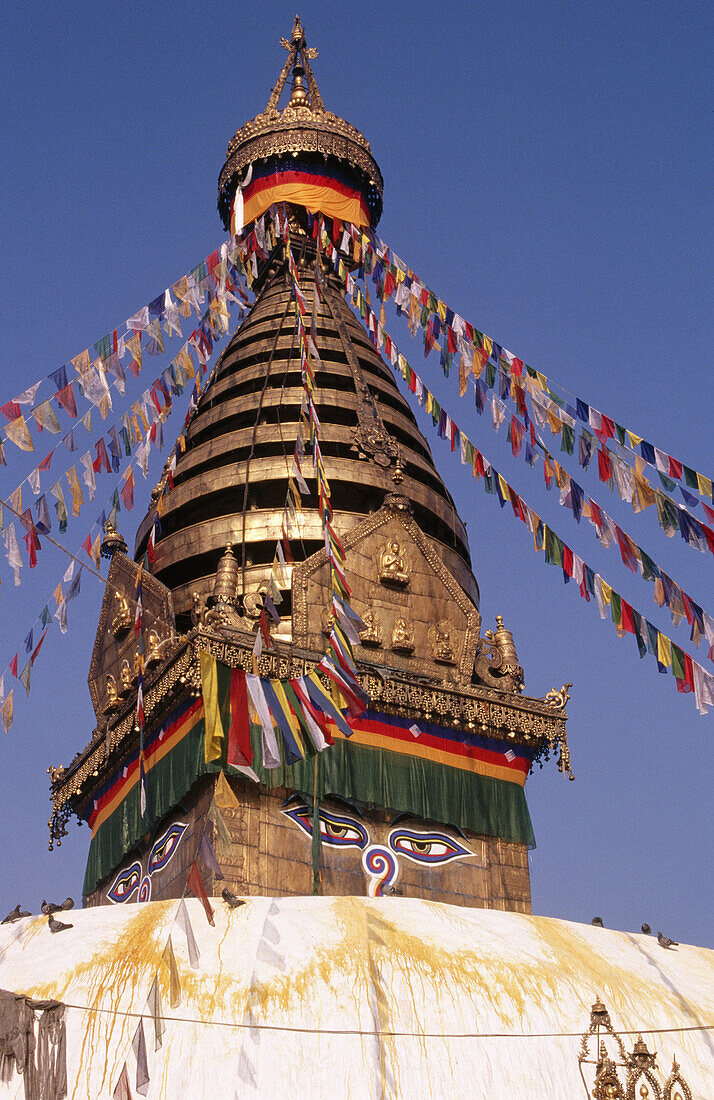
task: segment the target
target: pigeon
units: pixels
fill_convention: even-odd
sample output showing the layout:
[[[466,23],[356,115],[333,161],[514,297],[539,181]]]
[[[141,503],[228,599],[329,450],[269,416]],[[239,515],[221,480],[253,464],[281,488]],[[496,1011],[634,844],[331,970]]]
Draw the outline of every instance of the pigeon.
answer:
[[[662,948],[668,949],[673,946],[680,946],[677,942],[663,935],[661,931],[657,935],[658,942]]]
[[[28,911],[22,910],[19,902],[18,905],[0,922],[1,924],[12,923],[20,919],[31,915]]]
[[[403,892],[398,888],[394,886],[384,888],[383,894],[386,896],[403,896]]]
[[[230,908],[234,909],[244,904],[246,900],[236,897],[226,886],[222,891],[221,895]]]
[[[641,930],[643,934],[647,935],[651,934],[651,928],[648,923],[643,923],[641,926]]]
[[[597,927],[604,928],[604,924],[602,918],[597,916],[592,919],[591,924]]]
[[[42,913],[49,916],[51,914],[60,911],[65,911],[73,908],[74,903],[72,898],[68,897],[61,904],[53,903],[43,900],[41,906]]]
[[[55,919],[52,913],[48,913],[48,921],[50,930],[53,934],[59,932],[66,930],[73,927],[73,925],[69,923],[64,923]]]

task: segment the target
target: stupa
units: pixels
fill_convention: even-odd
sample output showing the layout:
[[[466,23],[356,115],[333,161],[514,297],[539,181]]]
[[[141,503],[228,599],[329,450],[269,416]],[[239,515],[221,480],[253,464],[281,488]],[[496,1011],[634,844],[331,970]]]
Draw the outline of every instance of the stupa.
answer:
[[[527,698],[512,634],[499,617],[484,631],[466,531],[394,377],[348,305],[312,231],[317,215],[373,227],[381,214],[383,177],[360,131],[323,108],[299,19],[286,46],[289,56],[264,112],[235,133],[219,178],[219,212],[234,232],[279,207],[289,220],[289,246],[281,236],[262,250],[253,283],[254,303],[225,350],[192,418],[166,494],[166,473],[137,537],[133,562],[110,531],[103,547],[111,562],[89,678],[98,724],[88,748],[54,780],[55,826],[60,833],[68,809],[91,823],[92,839],[84,891],[87,904],[182,896],[201,834],[216,842],[215,825],[205,818],[216,798],[232,840],[222,867],[230,889],[240,894],[368,894],[390,889],[435,900],[529,912],[528,850],[534,841],[523,788],[532,763],[555,747],[568,770],[563,693],[543,699]],[[317,758],[258,771],[260,782],[203,759],[202,650],[229,667],[252,670],[255,634],[267,600],[278,612],[259,669],[263,677],[303,677],[325,650],[333,623],[323,518],[308,458],[296,472],[305,407],[294,293],[288,267],[288,247],[296,266],[312,329],[321,459],[329,474],[331,527],[343,546],[352,606],[362,620],[354,655],[360,682],[370,701],[365,715],[350,721],[354,731]],[[143,585],[145,811],[141,807],[134,631],[121,621],[122,608],[134,603],[137,569],[155,525],[160,498],[160,531]],[[280,540],[288,557],[277,579],[272,562]],[[282,111],[277,103],[291,73],[292,91]],[[171,859],[161,838],[171,833]],[[216,885],[207,868],[209,894]]]
[[[510,625],[490,608],[484,624],[466,531],[393,375],[353,313],[319,243],[323,218],[370,231],[380,218],[384,182],[367,140],[353,126],[325,110],[310,64],[315,56],[296,17],[284,66],[265,110],[233,135],[219,179],[219,213],[233,235],[252,225],[257,241],[249,274],[255,298],[189,418],[182,446],[156,486],[131,557],[119,532],[108,528],[102,549],[110,564],[88,680],[98,724],[88,744],[67,767],[52,768],[53,840],[62,839],[72,813],[88,823],[92,834],[84,886],[85,912],[73,913],[61,935],[49,936],[46,917],[20,917],[0,929],[0,985],[20,993],[0,993],[0,1094],[74,1096],[277,1095],[292,1087],[312,1096],[549,1096],[570,1100],[582,1086],[594,1097],[705,1097],[712,1063],[708,1035],[691,1024],[714,1018],[711,952],[689,947],[665,954],[654,940],[530,916],[528,850],[535,844],[523,787],[533,764],[554,753],[561,771],[571,774],[565,728],[568,687],[528,697]],[[353,624],[345,667],[355,691],[335,694],[324,661],[348,604],[334,595],[336,545]],[[348,234],[338,245],[342,265],[356,272],[363,260]],[[658,1054],[630,1032],[657,1029]],[[314,722],[318,696],[332,717],[324,730]],[[318,409],[320,459],[312,464],[307,439],[315,446]],[[306,391],[305,342],[315,381]]]

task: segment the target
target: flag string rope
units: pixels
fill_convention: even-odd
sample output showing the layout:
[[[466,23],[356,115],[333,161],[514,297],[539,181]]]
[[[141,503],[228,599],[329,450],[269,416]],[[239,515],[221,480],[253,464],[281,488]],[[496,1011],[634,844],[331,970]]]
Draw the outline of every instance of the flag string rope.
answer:
[[[440,328],[462,331],[473,336],[471,342],[476,351],[488,351],[483,363],[497,350],[496,363],[503,357],[509,369],[525,370],[533,379],[538,379],[541,387],[550,394],[550,383],[546,376],[536,371],[491,338],[484,335],[443,303],[414,273],[380,237],[373,233],[371,235],[345,222],[345,231],[353,242],[359,240],[362,249],[377,258],[377,262],[383,265],[389,264],[394,266],[393,279],[399,281],[399,274],[417,283],[420,291],[419,302],[428,313],[431,319],[438,318]],[[622,444],[637,454],[636,447],[640,446],[640,456],[649,462],[648,453],[655,459],[655,448],[636,433],[617,424],[615,420],[595,409],[574,394],[569,393],[576,401],[575,416],[584,423],[590,423],[589,413],[592,407],[595,420],[604,418],[606,425],[605,430],[612,436],[617,429]],[[690,473],[689,484],[702,495],[714,501],[712,479],[686,466]],[[670,478],[675,477],[680,481],[685,474],[685,464],[673,458],[674,467],[669,472]],[[379,284],[376,278],[379,299],[384,302],[384,289],[379,294]],[[662,455],[670,461],[671,455],[661,450]],[[567,393],[567,389],[553,384],[555,388]],[[450,315],[450,324],[445,324],[446,314]]]
[[[282,1033],[307,1034],[320,1034],[336,1036],[372,1037],[379,1035],[388,1038],[444,1039],[515,1039],[582,1038],[582,1031],[526,1032],[452,1032],[404,1031],[375,1028],[368,1029],[354,1028],[313,1028],[297,1025],[266,1024],[215,1019],[207,1020],[195,1017],[161,1014],[162,1021],[210,1027],[219,1027],[240,1030],[257,1030]],[[656,1028],[646,1026],[629,1029],[618,1029],[618,1034],[628,1036],[648,1034],[657,1035],[705,1032],[714,1030],[714,1023]],[[122,1018],[141,1019],[151,1013],[78,1004],[62,1001],[65,1008],[83,1012],[107,1015]],[[15,992],[14,996],[26,996]]]

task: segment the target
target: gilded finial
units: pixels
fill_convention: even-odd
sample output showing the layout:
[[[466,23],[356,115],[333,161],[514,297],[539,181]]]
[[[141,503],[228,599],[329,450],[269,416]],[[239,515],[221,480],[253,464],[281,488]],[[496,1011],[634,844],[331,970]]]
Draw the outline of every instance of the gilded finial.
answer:
[[[100,556],[110,559],[117,553],[122,553],[126,554],[128,550],[127,543],[123,537],[117,530],[111,520],[106,520],[104,527],[104,536],[100,548]]]

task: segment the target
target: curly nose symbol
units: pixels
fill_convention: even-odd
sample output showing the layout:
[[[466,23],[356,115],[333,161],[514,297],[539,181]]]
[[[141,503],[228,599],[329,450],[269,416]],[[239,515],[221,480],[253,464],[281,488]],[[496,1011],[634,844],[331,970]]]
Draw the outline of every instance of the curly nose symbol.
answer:
[[[372,897],[382,896],[385,887],[389,886],[396,880],[399,868],[395,855],[388,849],[377,845],[373,845],[364,850],[362,857],[362,863],[365,871],[369,877],[368,894]]]

